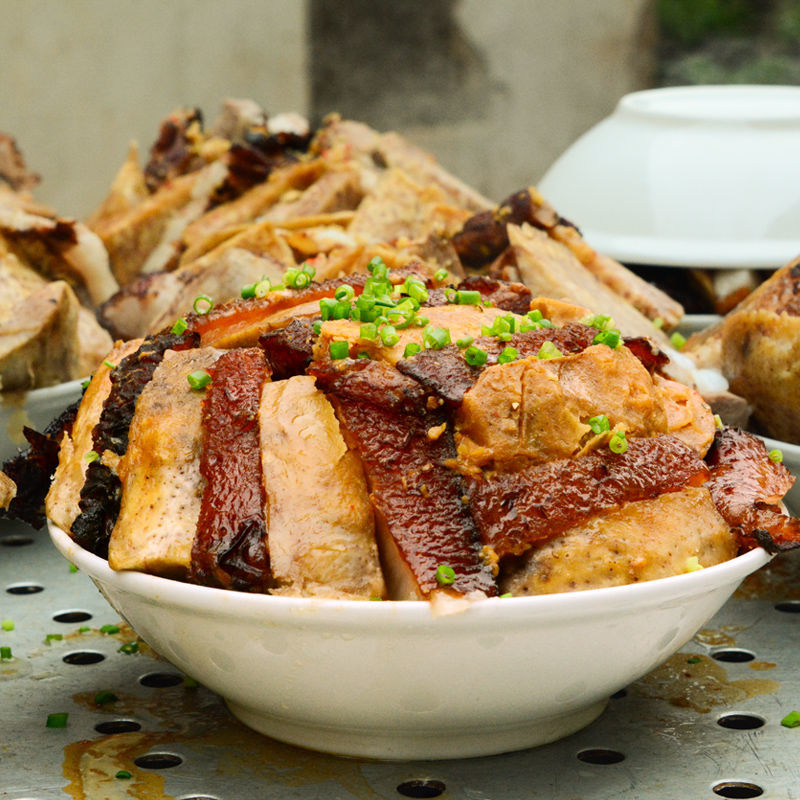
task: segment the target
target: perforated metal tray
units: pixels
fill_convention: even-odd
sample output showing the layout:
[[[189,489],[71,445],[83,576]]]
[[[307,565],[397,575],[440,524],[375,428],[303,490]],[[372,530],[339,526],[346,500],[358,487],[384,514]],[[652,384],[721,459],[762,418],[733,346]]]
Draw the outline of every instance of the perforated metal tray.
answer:
[[[280,744],[247,729],[231,717],[219,697],[188,680],[144,645],[119,619],[86,576],[74,572],[50,544],[47,534],[0,520],[0,619],[14,630],[0,629],[0,647],[11,648],[11,659],[0,659],[0,797],[16,800],[155,798],[238,800],[291,799],[362,800],[432,797],[495,800],[546,798],[550,800],[674,800],[761,797],[770,800],[800,799],[800,728],[783,727],[781,719],[800,706],[800,553],[781,556],[754,576],[692,642],[664,666],[613,698],[601,718],[583,731],[548,746],[489,758],[421,763],[384,763],[335,758]],[[66,728],[47,727],[48,714],[67,713]]]

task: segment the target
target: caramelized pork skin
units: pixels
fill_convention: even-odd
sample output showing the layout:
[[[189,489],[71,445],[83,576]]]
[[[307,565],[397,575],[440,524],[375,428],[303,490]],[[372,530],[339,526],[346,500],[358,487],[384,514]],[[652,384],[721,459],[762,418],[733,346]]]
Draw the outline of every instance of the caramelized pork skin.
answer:
[[[265,591],[270,581],[269,558],[266,548],[265,498],[261,474],[261,456],[258,415],[262,386],[269,378],[269,371],[262,350],[250,348],[225,351],[210,371],[212,380],[206,389],[202,415],[204,437],[200,471],[206,482],[192,550],[191,563],[192,580],[197,583],[228,588]]]
[[[706,459],[712,470],[708,486],[717,509],[739,536],[741,550],[747,550],[759,545],[773,553],[800,547],[800,520],[783,514],[779,504],[782,498],[794,483],[794,478],[784,466],[771,460],[763,442],[752,434],[733,428],[725,428],[717,432]]]
[[[594,515],[621,507],[624,503],[655,497],[666,492],[679,491],[688,486],[700,486],[708,480],[709,469],[696,452],[672,436],[666,435],[629,440],[627,452],[618,455],[604,447],[577,459],[558,459],[514,473],[500,473],[470,482],[468,493],[470,506],[482,542],[494,550],[498,557],[521,554],[534,544],[554,537]]]
[[[442,587],[436,576],[439,567],[450,567],[455,573],[450,589],[462,595],[477,590],[489,595],[496,595],[496,586],[489,567],[482,559],[476,530],[467,506],[463,502],[464,492],[460,476],[444,465],[455,456],[455,448],[445,413],[434,403],[433,411],[420,404],[424,397],[418,385],[386,363],[370,361],[362,362],[349,360],[345,362],[313,362],[309,370],[333,404],[346,438],[360,455],[369,487],[379,533],[389,537],[383,548],[384,559],[390,552],[402,563],[383,566],[391,574],[406,573],[406,580],[395,579],[393,598],[425,597]]]

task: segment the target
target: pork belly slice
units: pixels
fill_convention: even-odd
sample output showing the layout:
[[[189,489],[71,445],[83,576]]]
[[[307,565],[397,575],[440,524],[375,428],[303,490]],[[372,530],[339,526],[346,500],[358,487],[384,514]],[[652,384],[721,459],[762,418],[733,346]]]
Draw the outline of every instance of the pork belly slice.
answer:
[[[607,448],[598,449],[579,458],[554,460],[516,472],[487,475],[469,483],[469,504],[482,541],[500,557],[521,554],[533,545],[549,540],[597,514],[611,511],[629,502],[652,498],[665,493],[679,491],[689,486],[701,486],[708,480],[709,468],[695,451],[674,437],[663,435],[649,438],[631,438],[626,453],[616,455]]]
[[[712,472],[707,486],[717,508],[728,523],[739,534],[742,549],[750,549],[759,545],[771,553],[793,549],[800,546],[800,520],[786,515],[780,505],[783,497],[794,484],[795,479],[783,464],[772,461],[762,440],[752,434],[733,428],[725,428],[717,432],[706,459]]]
[[[108,542],[108,561],[111,568],[117,570],[134,569],[169,577],[187,578],[191,570],[192,548],[203,495],[204,481],[200,468],[203,437],[201,420],[204,392],[191,389],[186,376],[198,370],[209,370],[221,354],[211,347],[180,351],[167,350],[138,398],[130,426],[128,447],[117,465],[122,494],[119,512]]]
[[[280,380],[304,374],[306,368],[313,358],[313,349],[316,338],[311,320],[303,318],[294,318],[284,327],[262,334],[259,338],[259,345],[264,351],[272,372],[273,380]]]
[[[483,560],[475,526],[465,502],[461,477],[445,465],[456,454],[446,415],[439,407],[428,411],[425,395],[417,383],[383,362],[346,360],[342,362],[314,362],[308,369],[331,400],[348,441],[359,454],[367,480],[390,599],[429,599],[442,590],[436,574],[439,567],[450,567],[454,572],[454,582],[447,589],[458,596],[478,592],[494,596],[496,589],[490,567]]]
[[[68,533],[79,511],[78,505],[88,466],[87,456],[94,448],[93,431],[100,418],[104,403],[112,389],[110,364],[116,366],[141,346],[143,340],[133,340],[123,343],[118,343],[107,354],[103,362],[98,365],[90,382],[84,393],[71,430],[62,436],[57,465],[45,503],[47,517]]]
[[[501,591],[515,595],[540,594],[601,588],[657,579],[720,563],[737,555],[737,541],[729,526],[717,511],[706,487],[690,487],[653,498],[629,502],[606,513],[594,515],[539,545],[534,545],[503,574],[500,581]]]
[[[315,386],[313,377],[299,376],[265,384],[262,391],[259,421],[262,447],[261,458],[268,524],[267,540],[273,580],[272,594],[350,599],[383,598],[386,593],[375,538],[373,516],[363,472],[357,455],[348,449],[329,401]]]
[[[111,391],[105,399],[100,417],[92,432],[92,450],[101,457],[90,463],[86,471],[84,484],[80,491],[79,513],[73,523],[71,531],[74,540],[87,550],[103,557],[107,555],[108,541],[119,512],[120,496],[120,484],[117,469],[118,460],[127,450],[129,429],[138,398],[168,349],[180,350],[197,347],[197,337],[193,335],[180,336],[169,334],[149,338],[143,341],[136,351],[123,359],[111,373]]]
[[[202,584],[242,590],[265,591],[270,582],[269,559],[266,547],[265,503],[261,472],[261,451],[258,414],[262,386],[269,378],[269,371],[262,350],[250,348],[225,351],[209,371],[212,379],[206,389],[202,407],[203,446],[199,469],[204,482],[201,505],[191,552],[191,581]]]

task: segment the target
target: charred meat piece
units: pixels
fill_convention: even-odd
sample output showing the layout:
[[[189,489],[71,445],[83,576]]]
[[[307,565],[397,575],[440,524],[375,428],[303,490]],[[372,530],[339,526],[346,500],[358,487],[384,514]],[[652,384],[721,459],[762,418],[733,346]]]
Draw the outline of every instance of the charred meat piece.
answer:
[[[482,559],[475,526],[463,499],[464,493],[460,476],[444,464],[455,456],[455,449],[445,413],[440,409],[419,413],[404,413],[400,375],[388,364],[380,362],[315,363],[309,369],[322,389],[328,393],[347,438],[360,455],[369,487],[390,594],[393,599],[427,598],[442,585],[436,575],[440,567],[452,569],[450,589],[459,594],[467,594],[476,590],[494,596],[496,588],[490,569]],[[349,380],[351,373],[359,379],[356,387]]]
[[[470,506],[483,543],[492,548],[498,557],[521,554],[535,544],[552,538],[596,514],[615,509],[628,502],[653,498],[667,492],[679,491],[688,486],[700,486],[708,480],[709,469],[696,452],[672,436],[658,436],[650,438],[630,439],[626,453],[616,454],[605,448],[576,459],[558,459],[517,472],[496,474],[472,482],[469,489]]]
[[[467,277],[458,285],[458,289],[479,291],[484,302],[489,302],[501,309],[522,315],[526,314],[529,310],[532,297],[532,291],[520,283],[503,281],[483,275],[473,275]]]
[[[728,523],[740,536],[742,549],[751,549],[758,545],[773,553],[800,547],[800,520],[782,513],[779,503],[794,482],[794,478],[784,466],[771,460],[763,442],[752,434],[733,428],[725,428],[718,432],[706,458],[711,470],[711,476],[707,485],[717,508]]]
[[[197,155],[196,145],[203,133],[202,111],[198,108],[175,110],[162,122],[158,137],[151,148],[148,161],[144,169],[146,184],[150,191],[154,192],[170,179],[191,171],[204,163]]]
[[[191,557],[192,581],[205,585],[264,592],[269,582],[269,558],[266,548],[265,498],[261,475],[261,458],[258,415],[262,387],[270,375],[262,350],[250,348],[225,351],[210,370],[211,382],[206,389],[202,409],[203,449],[200,461],[200,472],[205,482]]]
[[[259,338],[259,345],[264,351],[272,372],[274,380],[280,380],[295,376],[304,374],[306,368],[312,360],[314,342],[316,337],[310,320],[295,318],[287,326],[262,334]]]

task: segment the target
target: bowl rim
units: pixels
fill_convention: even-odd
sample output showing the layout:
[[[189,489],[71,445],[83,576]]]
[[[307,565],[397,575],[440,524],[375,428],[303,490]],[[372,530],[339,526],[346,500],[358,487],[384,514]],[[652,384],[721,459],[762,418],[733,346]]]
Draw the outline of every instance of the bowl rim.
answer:
[[[280,619],[299,614],[305,623],[317,622],[342,624],[395,622],[401,624],[449,621],[451,625],[469,624],[476,619],[497,620],[497,608],[502,608],[504,620],[572,617],[578,612],[585,616],[603,616],[611,611],[674,603],[726,586],[733,587],[774,557],[759,547],[719,564],[691,572],[639,583],[589,590],[520,597],[482,599],[472,603],[461,613],[436,615],[427,601],[393,601],[377,602],[320,598],[304,598],[248,593],[196,585],[135,571],[113,571],[107,561],[87,551],[74,542],[68,534],[48,519],[48,529],[51,540],[62,555],[99,584],[107,585],[114,591],[148,598],[154,603],[221,616],[235,615],[242,618]]]
[[[792,462],[800,468],[800,445],[780,440],[777,440],[766,436],[758,435],[770,450],[777,449],[783,453],[784,457],[788,454]]]

